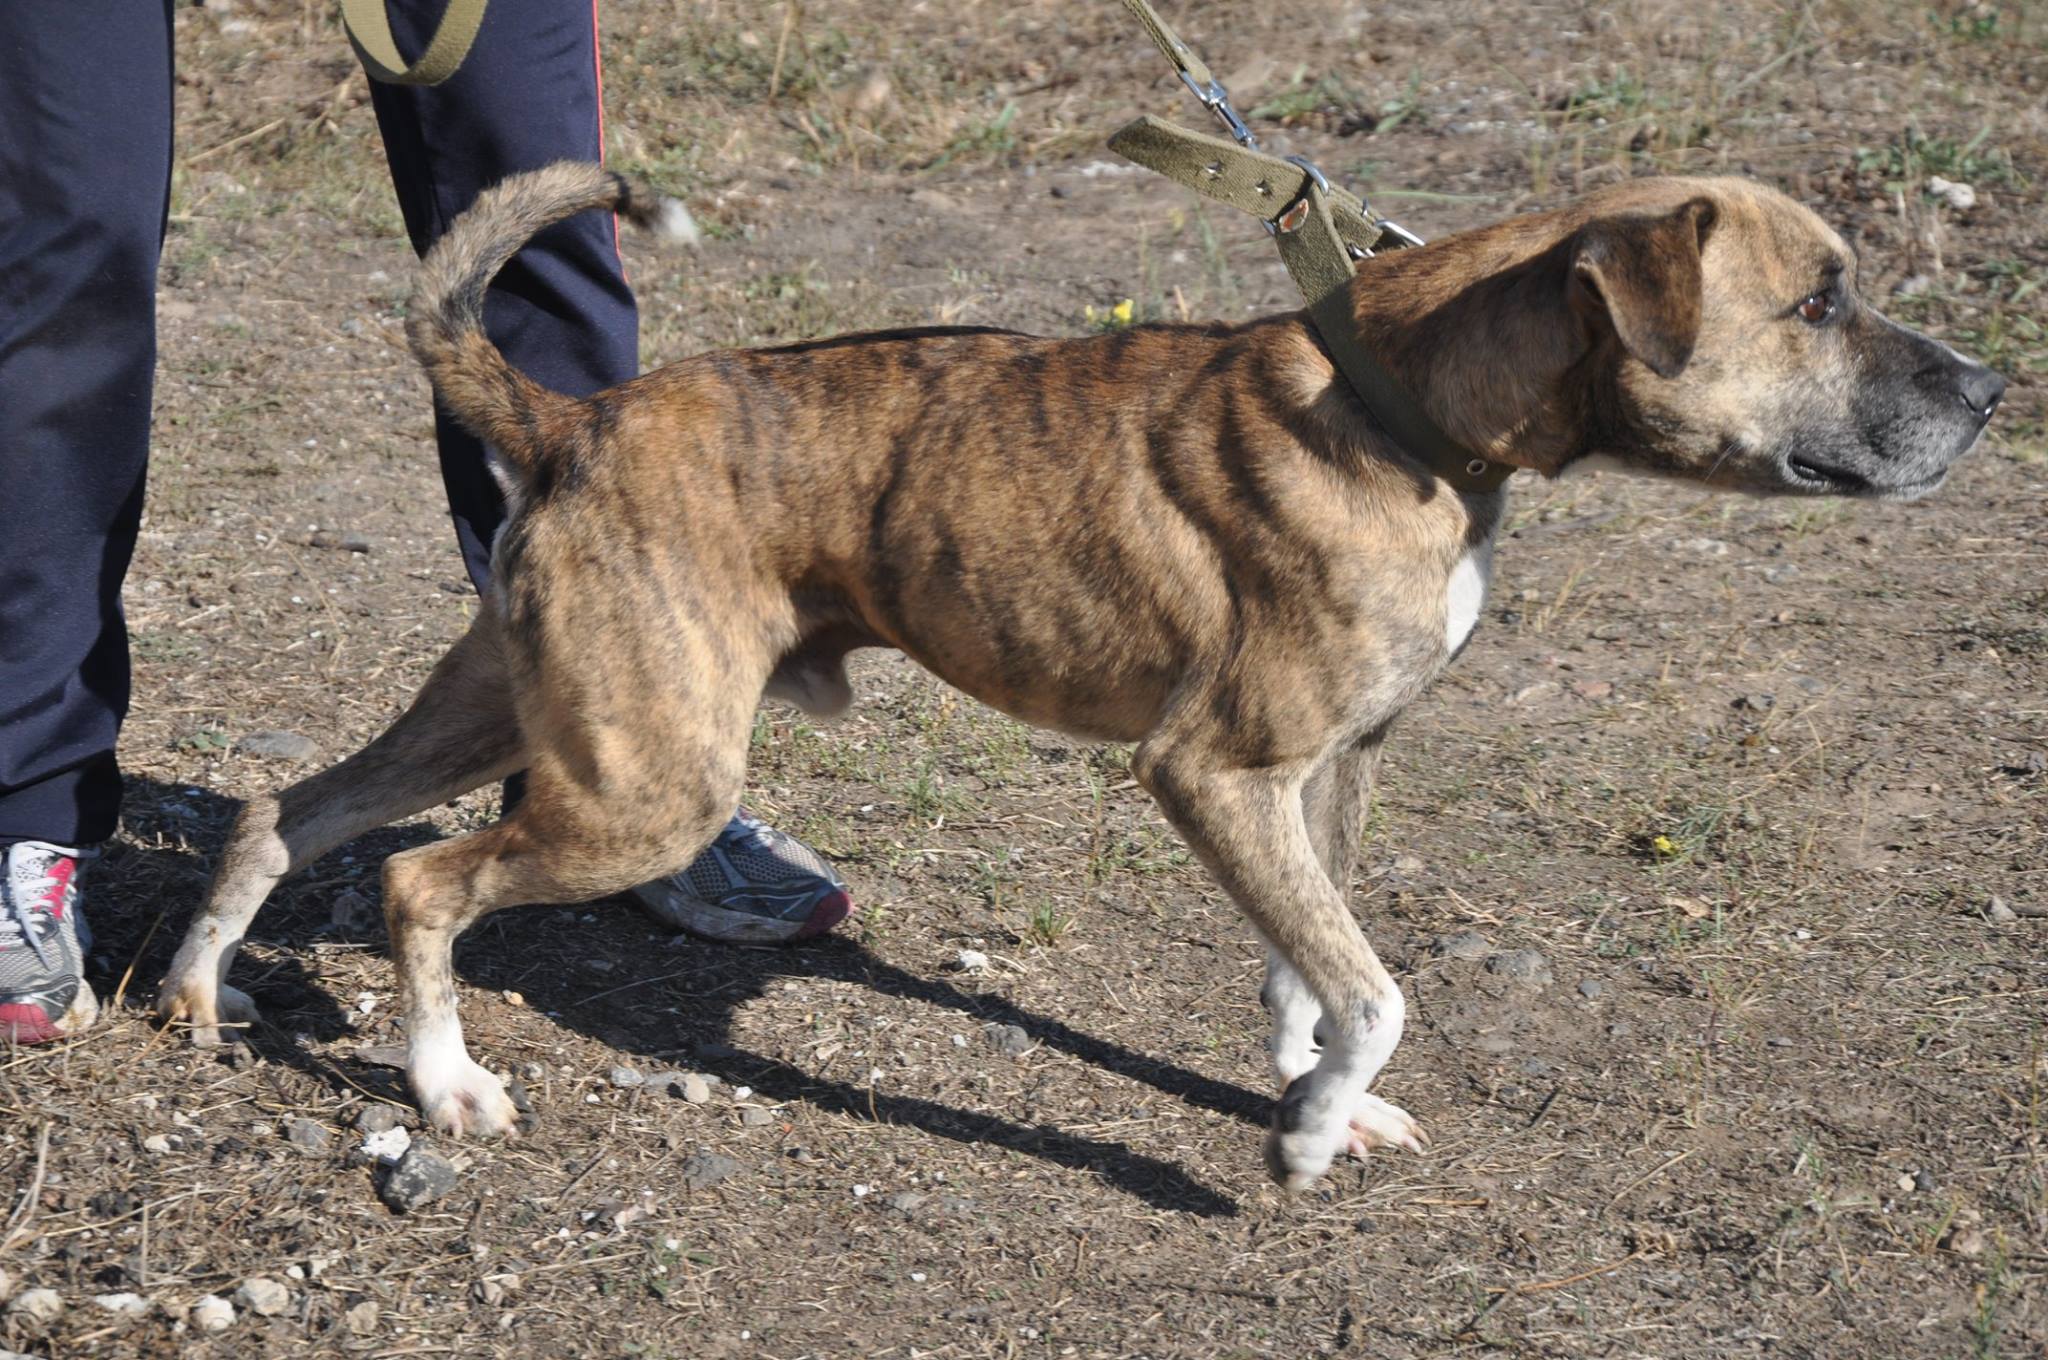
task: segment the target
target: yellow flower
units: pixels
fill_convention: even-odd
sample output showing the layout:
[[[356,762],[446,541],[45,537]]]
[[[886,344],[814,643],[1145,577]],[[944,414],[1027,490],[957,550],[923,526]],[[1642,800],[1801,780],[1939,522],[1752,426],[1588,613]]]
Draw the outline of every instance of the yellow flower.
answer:
[[[1658,834],[1651,839],[1650,847],[1657,856],[1666,858],[1676,856],[1680,851],[1680,846],[1666,835]]]
[[[1121,326],[1126,326],[1132,323],[1134,312],[1134,305],[1132,299],[1124,299],[1119,302],[1111,309],[1110,316],[1114,323]]]

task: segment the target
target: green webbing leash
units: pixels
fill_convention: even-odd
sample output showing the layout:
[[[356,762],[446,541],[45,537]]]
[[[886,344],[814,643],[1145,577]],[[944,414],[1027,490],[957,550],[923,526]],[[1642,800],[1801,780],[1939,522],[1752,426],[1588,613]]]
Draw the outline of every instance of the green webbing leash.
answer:
[[[1174,66],[1181,80],[1230,132],[1230,140],[1195,132],[1147,115],[1125,126],[1108,139],[1111,150],[1203,195],[1259,217],[1275,240],[1284,264],[1303,295],[1312,324],[1342,374],[1387,433],[1440,477],[1462,491],[1478,494],[1496,492],[1515,468],[1482,459],[1450,438],[1359,340],[1348,295],[1356,261],[1380,249],[1418,246],[1422,241],[1396,224],[1376,216],[1362,199],[1334,186],[1307,159],[1267,154],[1230,104],[1227,91],[1198,55],[1161,19],[1146,0],[1122,0]]]
[[[449,0],[439,25],[418,61],[408,66],[397,47],[386,12],[384,0],[341,0],[345,30],[368,75],[389,84],[436,85],[451,77],[467,55],[482,20],[487,0]]]

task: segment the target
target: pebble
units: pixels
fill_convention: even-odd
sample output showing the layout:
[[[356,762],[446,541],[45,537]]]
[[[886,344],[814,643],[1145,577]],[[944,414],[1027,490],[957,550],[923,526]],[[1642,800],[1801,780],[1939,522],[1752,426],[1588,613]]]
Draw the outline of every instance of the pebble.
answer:
[[[1985,1236],[1981,1230],[1974,1226],[1961,1226],[1952,1230],[1942,1245],[1958,1255],[1969,1257],[1982,1256],[1986,1246]]]
[[[644,1075],[630,1066],[618,1065],[612,1067],[607,1075],[610,1083],[614,1088],[627,1089],[642,1086],[645,1081]]]
[[[1555,979],[1548,961],[1541,952],[1533,949],[1523,949],[1497,954],[1488,960],[1486,966],[1488,972],[1537,987],[1549,985]]]
[[[158,1155],[167,1154],[172,1150],[168,1137],[162,1134],[154,1134],[142,1139],[142,1146],[145,1151]]]
[[[370,1159],[382,1162],[397,1162],[410,1151],[412,1144],[410,1132],[402,1126],[396,1126],[367,1134],[358,1150]]]
[[[21,1317],[36,1325],[46,1327],[55,1321],[64,1312],[64,1303],[57,1291],[47,1288],[35,1288],[18,1293],[6,1308],[10,1317]]]
[[[984,1032],[989,1042],[1000,1052],[1012,1058],[1020,1058],[1030,1052],[1035,1045],[1028,1033],[1019,1025],[994,1023],[984,1026]]]
[[[379,1190],[380,1198],[396,1212],[408,1212],[428,1204],[453,1190],[459,1181],[455,1169],[445,1158],[421,1148],[415,1147],[408,1150],[391,1169]]]
[[[1604,983],[1596,979],[1587,979],[1579,983],[1577,989],[1580,995],[1589,1000],[1597,999],[1604,993],[1605,989]]]
[[[1973,186],[1964,182],[1951,181],[1939,176],[1931,176],[1927,182],[1927,193],[1945,202],[1952,210],[1960,213],[1969,211],[1977,205],[1977,195]]]
[[[279,730],[268,730],[247,734],[237,742],[237,749],[245,753],[266,758],[293,760],[308,760],[317,756],[319,748],[312,740],[297,733]]]
[[[958,952],[955,962],[955,967],[959,971],[971,974],[985,973],[990,967],[990,957],[981,950],[963,949]]]
[[[1999,896],[1992,895],[1985,906],[1984,915],[1991,923],[2008,924],[2019,920],[2018,914]]]
[[[300,1117],[290,1120],[286,1126],[285,1135],[288,1142],[308,1152],[317,1153],[326,1151],[331,1143],[331,1135],[320,1123],[309,1118]]]
[[[743,1125],[755,1127],[767,1126],[773,1123],[774,1118],[771,1112],[763,1107],[755,1106],[749,1106],[742,1109],[741,1114],[741,1121]]]
[[[309,547],[340,550],[360,554],[369,554],[372,546],[370,539],[364,534],[357,532],[339,532],[322,530],[314,533],[309,537]]]
[[[1730,553],[1732,547],[1727,542],[1709,537],[1697,537],[1684,539],[1674,540],[1672,546],[1681,551],[1691,552],[1702,556],[1723,557]]]
[[[741,1169],[741,1164],[734,1159],[714,1152],[700,1152],[685,1159],[679,1167],[685,1186],[693,1190],[706,1189],[729,1178]]]
[[[884,1204],[890,1209],[905,1215],[912,1215],[929,1199],[926,1194],[913,1191],[900,1191],[886,1197]]]
[[[1428,946],[1433,957],[1472,960],[1484,957],[1491,951],[1491,945],[1487,938],[1477,930],[1465,929],[1439,936]]]
[[[151,1307],[150,1300],[139,1294],[131,1292],[120,1292],[94,1296],[90,1301],[95,1307],[124,1318],[139,1318],[148,1313]]]
[[[377,1103],[366,1106],[357,1113],[354,1127],[365,1133],[381,1133],[399,1127],[403,1118],[403,1113],[397,1106],[386,1103]]]
[[[201,1298],[192,1305],[188,1317],[192,1325],[201,1332],[215,1332],[224,1331],[236,1321],[235,1308],[225,1299],[209,1294]]]
[[[1923,1169],[1914,1172],[1912,1178],[1915,1189],[1922,1193],[1930,1193],[1936,1190],[1938,1186],[1936,1179],[1930,1172]]]
[[[275,1316],[283,1312],[290,1304],[290,1291],[282,1284],[266,1277],[257,1276],[243,1281],[233,1296],[233,1301],[242,1307],[261,1316]]]
[[[378,1320],[378,1307],[375,1301],[367,1299],[347,1309],[343,1316],[344,1325],[353,1335],[366,1336],[375,1330]]]

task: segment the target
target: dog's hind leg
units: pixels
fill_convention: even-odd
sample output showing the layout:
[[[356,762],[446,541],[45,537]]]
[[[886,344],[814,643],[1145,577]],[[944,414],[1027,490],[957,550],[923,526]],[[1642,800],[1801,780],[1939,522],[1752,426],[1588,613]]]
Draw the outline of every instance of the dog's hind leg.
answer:
[[[1175,746],[1156,737],[1138,750],[1133,772],[1288,967],[1298,974],[1323,1012],[1326,1040],[1318,1065],[1292,1083],[1279,1105],[1265,1147],[1273,1177],[1292,1189],[1304,1188],[1324,1173],[1336,1156],[1361,1144],[1383,1143],[1421,1150],[1424,1136],[1409,1115],[1367,1091],[1400,1040],[1406,1006],[1398,987],[1370,947],[1324,868],[1304,816],[1300,790],[1312,771],[1285,767],[1241,768],[1196,745]]]
[[[467,836],[406,851],[387,861],[384,880],[385,910],[406,1025],[408,1079],[429,1126],[450,1135],[503,1133],[515,1116],[501,1082],[469,1056],[463,1036],[452,975],[451,946],[461,932],[491,910],[513,905],[585,902],[620,892],[685,865],[718,833],[739,799],[753,688],[696,731],[697,741],[671,725],[638,721],[626,747],[619,729],[605,723],[573,762],[536,754],[525,798],[503,822]]]
[[[250,998],[225,984],[227,971],[250,922],[277,882],[348,839],[450,800],[521,768],[524,757],[494,616],[487,612],[438,664],[405,714],[371,744],[351,757],[278,793],[252,799],[239,815],[207,895],[160,988],[156,1011],[164,1020],[188,1024],[191,1041],[203,1046],[219,1043],[221,1024],[254,1020]]]

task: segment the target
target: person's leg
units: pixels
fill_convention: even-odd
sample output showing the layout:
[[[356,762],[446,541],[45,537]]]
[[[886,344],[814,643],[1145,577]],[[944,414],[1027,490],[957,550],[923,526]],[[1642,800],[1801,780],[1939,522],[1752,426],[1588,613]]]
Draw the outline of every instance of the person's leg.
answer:
[[[595,10],[561,0],[493,0],[469,55],[459,73],[437,88],[372,85],[372,95],[411,242],[422,255],[481,190],[509,175],[565,159],[603,159],[601,84]],[[542,232],[492,282],[485,303],[486,331],[515,367],[554,390],[583,396],[637,375],[637,311],[619,259],[615,220],[588,213]],[[851,913],[851,899],[826,862],[807,846],[741,813],[687,872],[643,886],[639,900],[664,922],[716,938],[749,942],[806,938],[829,930]],[[490,546],[505,512],[481,442],[437,408],[436,431],[443,475],[466,567],[481,592],[489,589]],[[390,7],[395,39],[409,60],[418,54],[444,7],[436,0],[394,0]],[[524,781],[516,776],[505,784],[505,806],[517,804]]]
[[[422,255],[481,191],[504,177],[562,160],[601,160],[603,144],[595,7],[566,0],[493,0],[462,69],[439,87],[371,85],[372,97],[408,234]],[[618,255],[616,223],[594,212],[551,227],[523,248],[490,285],[485,308],[487,332],[515,367],[553,390],[581,396],[627,380],[638,372],[637,311]],[[436,430],[442,473],[466,566],[480,592],[488,588],[490,544],[505,512],[481,442],[437,407]],[[441,0],[396,0],[388,6],[396,41],[410,59],[422,49],[445,8]]]
[[[147,453],[155,350],[154,285],[168,198],[172,100],[170,7],[166,0],[113,0],[103,5],[0,4],[0,810],[0,1037],[37,1041],[90,1020],[91,993],[82,983],[76,936],[76,850],[113,834],[122,788],[113,750],[129,698],[129,656],[119,594],[138,531]]]

